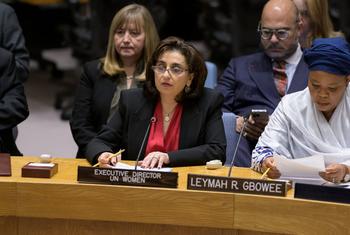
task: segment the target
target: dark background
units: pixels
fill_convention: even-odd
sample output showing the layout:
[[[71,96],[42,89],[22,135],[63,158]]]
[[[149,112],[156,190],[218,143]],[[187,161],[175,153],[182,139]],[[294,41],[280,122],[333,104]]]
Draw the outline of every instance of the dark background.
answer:
[[[45,62],[41,57],[42,50],[51,48],[72,47],[74,56],[81,62],[97,58],[104,55],[107,42],[109,26],[116,11],[125,5],[135,2],[146,6],[151,12],[155,20],[161,39],[170,36],[177,36],[190,41],[194,41],[200,45],[206,59],[215,63],[221,71],[233,56],[237,56],[257,51],[259,47],[259,40],[256,30],[262,8],[267,0],[142,0],[138,1],[118,0],[93,0],[87,1],[68,0],[52,4],[33,4],[22,1],[11,1],[10,5],[15,9],[24,33],[31,58],[39,62],[41,67],[45,67]],[[348,13],[350,8],[350,1],[336,0],[330,0],[330,14],[336,29],[343,31],[349,40],[350,33],[350,17]]]

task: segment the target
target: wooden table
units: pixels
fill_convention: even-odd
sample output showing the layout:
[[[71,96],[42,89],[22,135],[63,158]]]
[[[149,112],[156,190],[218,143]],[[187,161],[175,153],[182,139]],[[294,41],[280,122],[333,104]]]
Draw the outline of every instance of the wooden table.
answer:
[[[343,204],[294,199],[291,190],[286,198],[228,193],[196,191],[186,190],[187,173],[218,175],[225,176],[228,171],[227,167],[217,170],[206,170],[204,166],[192,167],[174,168],[179,174],[179,189],[172,189],[85,184],[76,182],[78,165],[89,165],[86,160],[78,159],[54,159],[59,165],[59,172],[52,179],[21,178],[21,169],[27,162],[38,160],[33,157],[12,157],[12,177],[0,177],[0,234],[9,235],[15,234],[58,235],[72,234],[76,235],[83,234],[200,234],[206,235],[247,234],[350,234],[349,218],[350,214],[350,205]],[[260,174],[244,168],[233,168],[233,176],[257,178]]]

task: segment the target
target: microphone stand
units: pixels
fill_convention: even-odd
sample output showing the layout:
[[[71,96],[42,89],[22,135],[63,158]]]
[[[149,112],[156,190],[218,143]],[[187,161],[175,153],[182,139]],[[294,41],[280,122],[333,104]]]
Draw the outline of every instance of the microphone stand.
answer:
[[[238,149],[238,148],[240,141],[245,129],[247,121],[247,118],[245,118],[244,121],[243,126],[238,139],[236,145],[234,153],[231,161],[229,170],[228,175],[229,178],[231,175],[232,169],[234,165],[234,160],[235,160]]]
[[[138,163],[141,155],[141,153],[144,147],[145,141],[149,133],[150,128],[151,124],[151,123],[155,123],[156,122],[156,118],[154,117],[151,118],[149,123],[145,134],[140,148],[139,150],[135,164],[135,169],[133,170],[137,170]]]

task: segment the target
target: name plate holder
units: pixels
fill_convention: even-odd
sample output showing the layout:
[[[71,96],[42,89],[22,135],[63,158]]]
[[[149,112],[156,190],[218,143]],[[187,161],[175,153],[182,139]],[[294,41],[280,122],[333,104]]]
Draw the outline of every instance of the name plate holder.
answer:
[[[50,178],[55,175],[58,171],[58,164],[56,163],[40,163],[30,162],[23,166],[22,168],[22,172],[21,170],[22,176],[23,177],[42,178]]]
[[[88,167],[82,166],[78,166],[78,174],[77,179],[79,182],[90,183],[96,183],[116,185],[142,186],[149,187],[177,188],[178,182],[178,172],[165,172],[146,170],[133,170],[127,169],[105,168]]]
[[[187,189],[196,190],[206,191],[210,191],[227,192],[234,193],[255,194],[260,195],[279,196],[284,197],[287,195],[288,185],[287,186],[288,181],[280,180],[271,180],[240,178],[228,177],[216,176],[202,175],[192,174],[188,174]]]
[[[343,203],[350,203],[350,189],[345,187],[347,187],[347,185],[328,185],[330,186],[322,185],[308,184],[300,183],[296,183],[295,186],[295,193],[294,197],[297,198],[312,200],[328,201],[332,202]]]

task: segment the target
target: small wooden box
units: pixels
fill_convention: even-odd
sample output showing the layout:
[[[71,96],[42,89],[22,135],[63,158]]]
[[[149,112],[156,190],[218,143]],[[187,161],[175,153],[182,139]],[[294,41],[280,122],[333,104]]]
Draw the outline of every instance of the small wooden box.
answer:
[[[50,178],[55,174],[58,172],[58,164],[56,163],[50,163],[54,165],[52,166],[49,165],[51,164],[36,163],[30,162],[23,167],[22,168],[22,177],[44,178]]]

